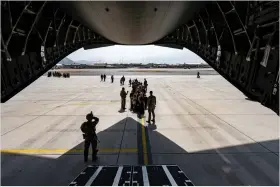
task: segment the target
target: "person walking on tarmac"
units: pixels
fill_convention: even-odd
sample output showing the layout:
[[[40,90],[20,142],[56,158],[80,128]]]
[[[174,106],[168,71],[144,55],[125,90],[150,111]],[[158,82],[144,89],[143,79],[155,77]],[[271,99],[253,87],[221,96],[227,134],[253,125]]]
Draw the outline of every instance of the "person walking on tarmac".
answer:
[[[144,78],[144,86],[147,86],[148,84],[146,78]]]
[[[146,95],[146,91],[148,90],[145,90],[144,97],[144,109],[147,110],[147,105],[148,97]]]
[[[133,108],[133,101],[134,91],[133,89],[130,93],[130,109],[132,112]]]
[[[97,160],[97,151],[98,153],[97,145],[97,141],[98,141],[96,133],[96,125],[98,124],[99,120],[99,118],[95,117],[92,113],[87,114],[86,117],[87,121],[82,124],[81,126],[81,130],[83,133],[83,138],[85,139],[84,146],[84,162],[87,162],[88,160],[88,154],[90,145],[91,143],[92,149],[92,159],[93,161]],[[95,119],[94,120],[94,121],[91,120]]]
[[[150,121],[153,121],[155,124],[155,111],[154,113],[156,106],[156,97],[154,96],[152,91],[150,91],[150,96],[148,98],[147,104],[149,116],[148,114],[148,121],[146,122],[150,123]],[[153,116],[153,120],[151,120],[151,113]]]
[[[142,118],[145,113],[145,104],[143,92],[140,92],[138,99],[139,105],[138,117],[141,118]]]
[[[115,82],[114,81],[114,77],[115,76],[111,75],[111,83]]]
[[[144,86],[145,94],[147,92],[147,88],[148,84],[146,79],[144,79]]]
[[[106,80],[106,74],[104,74],[104,83]]]
[[[122,85],[122,77],[120,80],[120,85]]]
[[[121,109],[123,110],[127,109],[125,108],[126,102],[126,97],[128,93],[128,92],[129,91],[125,92],[125,88],[123,87],[120,93],[121,99]]]
[[[131,88],[132,83],[131,78],[129,80],[129,85]]]
[[[123,74],[122,81],[122,85],[124,85],[125,79],[124,75]]]
[[[102,73],[101,78],[101,82],[102,82],[104,77]]]

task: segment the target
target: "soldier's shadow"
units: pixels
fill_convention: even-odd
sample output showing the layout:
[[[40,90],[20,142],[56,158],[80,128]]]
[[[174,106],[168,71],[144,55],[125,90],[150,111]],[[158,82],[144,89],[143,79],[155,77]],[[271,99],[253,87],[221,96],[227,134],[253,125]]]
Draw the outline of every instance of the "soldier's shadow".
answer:
[[[137,150],[139,149],[137,145],[140,138],[136,136],[140,134],[140,123],[132,118],[127,117],[112,125],[111,124],[111,120],[107,121],[100,118],[100,122],[97,126],[97,135],[100,142],[97,147],[99,149],[97,161],[92,162],[91,157],[92,150],[89,147],[89,158],[88,163],[85,164],[83,160],[84,142],[79,126],[81,122],[77,123],[77,129],[74,130],[64,129],[62,133],[60,129],[59,132],[64,134],[71,133],[79,134],[79,143],[64,153],[62,152],[64,147],[57,149],[58,152],[42,154],[28,154],[4,152],[1,153],[1,164],[2,168],[1,177],[1,185],[13,185],[20,186],[25,185],[29,186],[64,185],[62,186],[68,185],[88,164],[99,165],[133,164],[138,164]],[[50,133],[50,136],[57,131],[55,127],[48,130],[47,134]],[[69,135],[69,142],[73,142],[73,140]],[[69,145],[68,143],[64,143],[61,145]],[[78,136],[74,136],[76,140]]]
[[[147,126],[149,130],[153,131],[157,129],[157,127],[156,123],[149,123],[151,124],[147,124],[149,125]]]
[[[240,149],[249,150],[261,149],[259,144],[263,144],[267,147],[278,147],[280,140],[274,140],[214,149],[206,149],[189,153],[179,145],[156,130],[156,124],[149,124],[147,130],[143,130],[143,119],[136,120],[131,117],[127,117],[110,126],[111,120],[104,120],[100,119],[98,126],[98,138],[100,142],[98,146],[99,151],[98,155],[99,159],[93,163],[90,156],[91,148],[90,146],[89,160],[87,164],[84,164],[83,159],[84,142],[79,128],[81,124],[77,124],[77,130],[67,132],[65,128],[65,134],[69,133],[69,142],[61,144],[65,146],[78,143],[69,150],[63,153],[42,154],[24,154],[4,152],[1,153],[1,185],[26,186],[52,186],[67,185],[77,177],[80,173],[88,164],[99,165],[143,165],[144,144],[146,145],[148,152],[149,163],[158,164],[178,164],[181,168],[194,183],[196,185],[252,185],[256,182],[248,180],[246,184],[239,180],[226,180],[229,178],[236,178],[235,165],[230,165],[225,159],[230,163],[239,157],[230,156],[226,154],[222,156],[215,154],[218,150],[219,154],[235,152]],[[272,168],[276,171],[279,163],[277,156],[273,155],[261,158]],[[272,180],[262,180],[258,181],[259,185],[278,185],[278,173],[274,172],[270,172]],[[242,156],[242,163],[246,163],[246,167],[255,167],[254,163],[251,162],[250,157]],[[252,175],[256,178],[263,178],[263,172],[261,168],[256,168]],[[72,136],[72,133],[78,133],[81,137],[77,140],[77,135]],[[146,132],[146,141],[143,137]],[[214,171],[215,175],[208,174]],[[225,167],[229,173],[224,172]],[[49,131],[55,131],[55,127]],[[47,132],[51,136],[53,132]],[[243,170],[237,171],[243,174]]]

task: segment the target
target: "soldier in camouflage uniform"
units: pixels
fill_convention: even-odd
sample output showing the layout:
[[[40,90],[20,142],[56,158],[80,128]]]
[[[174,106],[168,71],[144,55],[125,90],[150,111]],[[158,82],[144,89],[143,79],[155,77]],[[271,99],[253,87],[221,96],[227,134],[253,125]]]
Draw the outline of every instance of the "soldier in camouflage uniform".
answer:
[[[130,94],[130,111],[134,110],[133,109],[133,102],[134,90],[132,90]]]
[[[120,93],[121,99],[121,109],[124,110],[125,110],[126,101],[126,97],[128,93],[128,92],[129,91],[125,92],[125,88],[123,87]]]
[[[138,101],[139,105],[139,109],[138,114],[140,119],[144,114],[145,112],[145,104],[144,97],[144,93],[141,91],[139,94]]]
[[[147,91],[148,84],[146,79],[144,79],[144,84],[145,94]]]
[[[98,124],[99,120],[100,119],[94,116],[93,116],[92,112],[86,115],[86,117],[87,121],[82,124],[81,127],[81,131],[84,133],[83,136],[85,140],[84,147],[84,162],[87,162],[88,160],[88,154],[90,145],[91,143],[92,149],[92,159],[93,161],[97,160],[97,151],[98,153],[97,146],[97,141],[98,141],[96,133],[96,125]],[[94,120],[94,121],[91,120],[95,119]]]
[[[147,104],[149,116],[148,117],[148,121],[146,122],[150,123],[151,119],[151,113],[153,116],[153,120],[151,121],[155,122],[155,113],[154,111],[156,107],[156,97],[154,96],[152,91],[150,91],[150,96],[148,98]]]

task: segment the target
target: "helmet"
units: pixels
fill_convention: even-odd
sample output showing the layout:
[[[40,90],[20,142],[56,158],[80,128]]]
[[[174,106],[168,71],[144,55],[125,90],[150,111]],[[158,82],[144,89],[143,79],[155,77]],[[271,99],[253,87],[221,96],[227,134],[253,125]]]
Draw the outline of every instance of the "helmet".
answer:
[[[89,120],[93,119],[93,115],[92,112],[86,115],[86,119]]]

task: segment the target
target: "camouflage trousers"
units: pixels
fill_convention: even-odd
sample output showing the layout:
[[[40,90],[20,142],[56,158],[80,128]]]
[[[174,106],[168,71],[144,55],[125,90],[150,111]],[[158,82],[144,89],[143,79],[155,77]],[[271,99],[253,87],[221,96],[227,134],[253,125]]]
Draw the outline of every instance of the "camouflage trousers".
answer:
[[[91,144],[92,150],[92,158],[95,159],[97,154],[97,139],[95,138],[91,138],[89,139],[85,139],[84,146],[84,161],[87,161],[88,159],[89,148]]]
[[[148,117],[148,121],[151,121],[151,113],[153,116],[153,121],[155,121],[155,111],[154,113],[155,109],[156,108],[148,108],[148,115],[149,113]]]
[[[121,101],[121,109],[123,109],[124,111],[126,103],[126,99],[124,98],[122,98]]]

